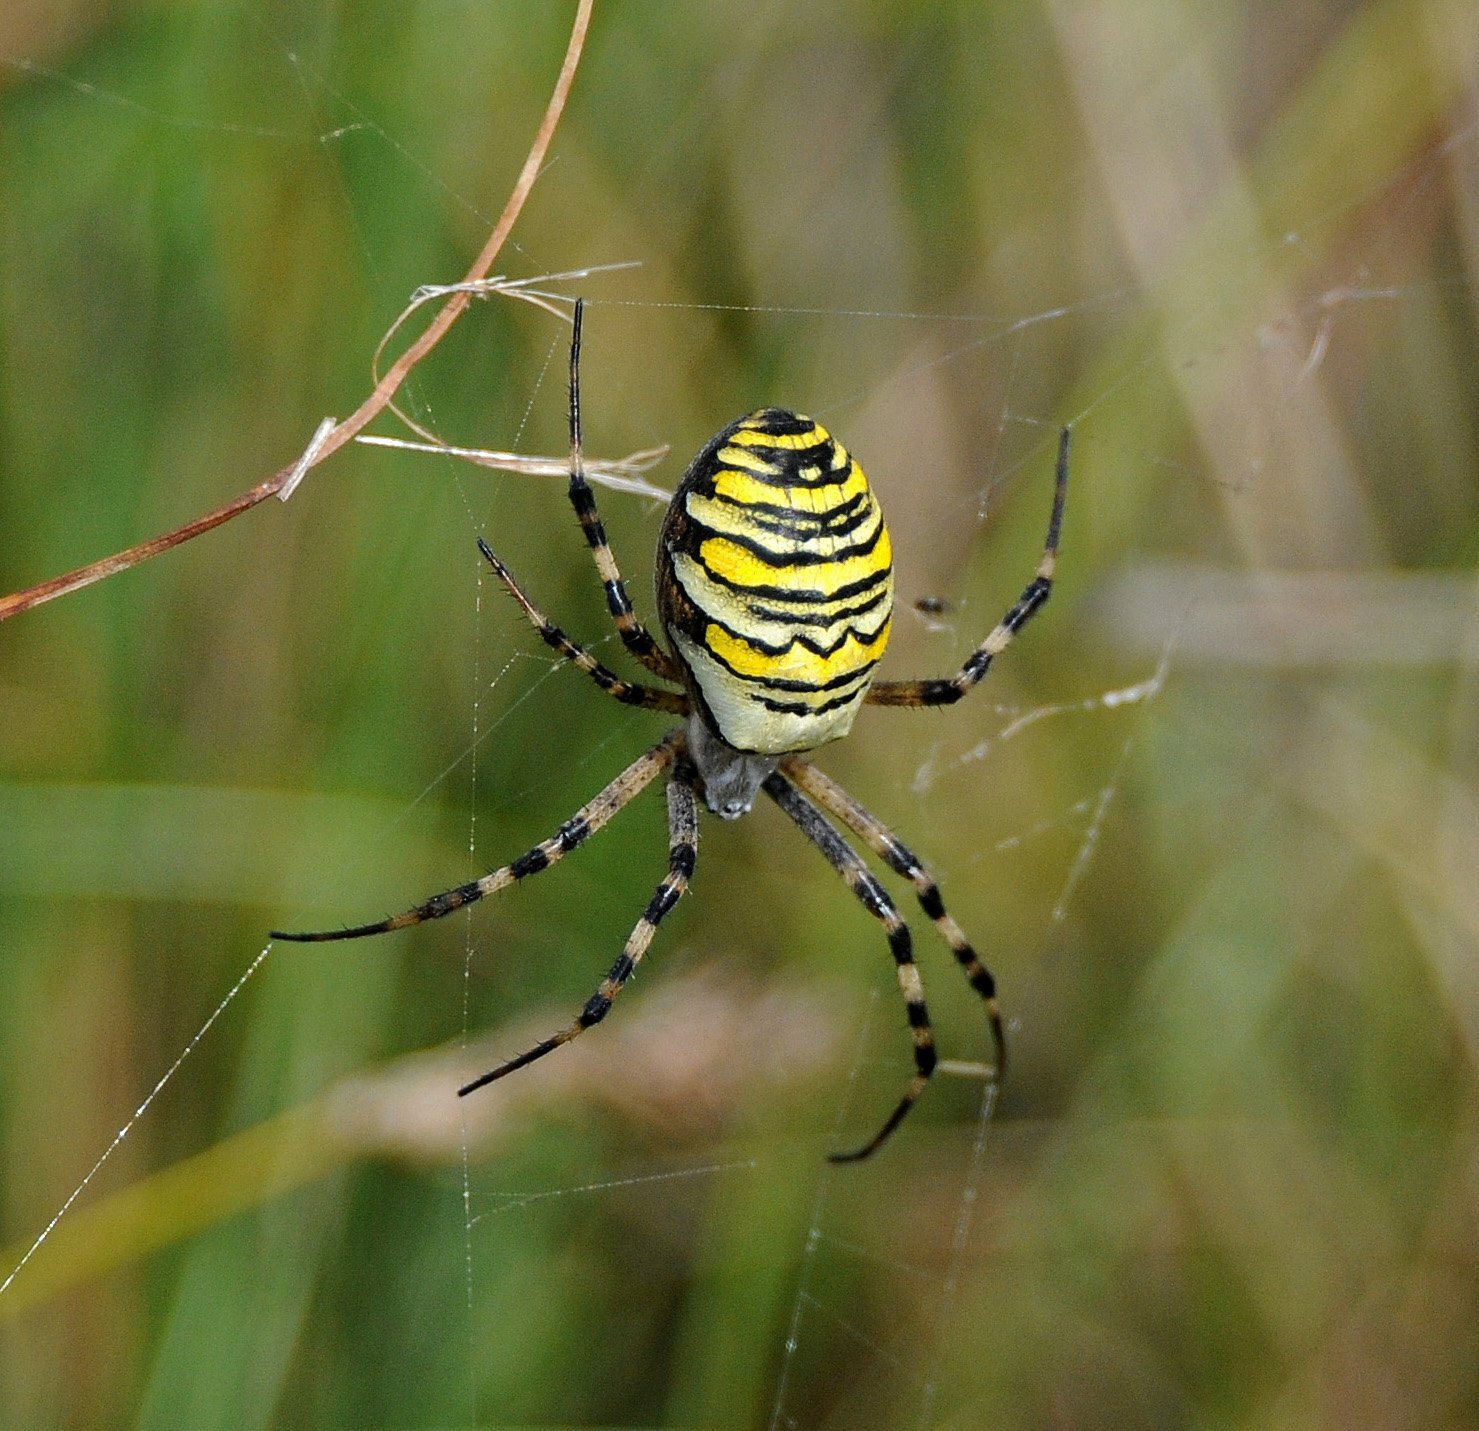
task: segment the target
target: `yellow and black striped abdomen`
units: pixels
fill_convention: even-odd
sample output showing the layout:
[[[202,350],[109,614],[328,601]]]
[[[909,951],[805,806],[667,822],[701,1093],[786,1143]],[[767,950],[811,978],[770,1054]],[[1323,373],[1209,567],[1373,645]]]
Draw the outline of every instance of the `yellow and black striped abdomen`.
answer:
[[[888,638],[893,598],[891,548],[882,513],[862,471],[842,446],[809,418],[771,407],[744,417],[714,438],[690,465],[668,511],[658,550],[658,598],[662,620],[702,715],[713,730],[734,749],[771,755],[808,749],[847,734]]]

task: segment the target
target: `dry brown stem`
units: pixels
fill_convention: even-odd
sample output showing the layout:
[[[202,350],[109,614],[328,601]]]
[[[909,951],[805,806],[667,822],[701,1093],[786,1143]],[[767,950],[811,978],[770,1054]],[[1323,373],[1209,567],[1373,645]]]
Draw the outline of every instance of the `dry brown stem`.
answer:
[[[305,468],[317,465],[347,443],[385,409],[415,366],[435,348],[471,301],[471,292],[462,285],[453,291],[425,329],[391,365],[353,415],[331,428],[311,450],[307,464],[299,458],[222,506],[164,534],[69,572],[0,598],[0,620],[130,568],[221,525],[281,491],[284,485],[301,477]],[[541,123],[513,189],[484,246],[461,283],[471,286],[485,279],[518,218],[540,171],[562,114],[581,56],[595,0],[579,0],[563,63]]]

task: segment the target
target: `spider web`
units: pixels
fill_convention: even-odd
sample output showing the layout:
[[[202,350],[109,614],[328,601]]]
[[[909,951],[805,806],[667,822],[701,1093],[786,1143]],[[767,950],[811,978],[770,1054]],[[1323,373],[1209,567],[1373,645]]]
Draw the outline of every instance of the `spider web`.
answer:
[[[842,1145],[886,1108],[888,1096],[907,1060],[886,968],[876,978],[853,972],[850,1004],[839,1018],[832,1001],[805,1008],[820,1039],[835,1042],[830,1072],[815,1075],[825,1116],[812,1126],[804,1156],[763,1145],[758,1153],[732,1134],[713,1134],[706,1151],[695,1153],[692,1139],[607,1157],[596,1143],[580,1165],[531,1157],[488,1161],[482,1151],[490,1134],[480,1110],[458,1104],[454,1137],[456,1179],[450,1202],[461,1210],[443,1218],[438,1241],[458,1240],[466,1334],[461,1340],[466,1420],[472,1425],[490,1411],[485,1349],[490,1332],[485,1306],[494,1283],[515,1275],[519,1245],[556,1206],[578,1233],[605,1224],[568,1208],[615,1203],[629,1220],[639,1200],[652,1220],[691,1225],[705,1199],[763,1205],[762,1189],[779,1181],[799,1190],[786,1202],[796,1220],[783,1266],[771,1279],[770,1321],[761,1320],[756,1339],[770,1337],[769,1352],[754,1353],[763,1383],[754,1400],[770,1427],[866,1423],[866,1397],[881,1394],[891,1406],[911,1405],[917,1426],[971,1423],[969,1403],[950,1400],[961,1373],[951,1358],[962,1329],[963,1287],[996,1250],[1009,1200],[1000,1168],[1017,1169],[1031,1114],[1020,1105],[999,1109],[992,1086],[945,1074],[931,1096],[954,1110],[954,1121],[905,1128],[882,1162],[862,1172],[827,1167],[818,1160],[824,1149]],[[1001,686],[996,672],[976,698],[981,707],[968,722],[950,727],[931,720],[912,733],[860,731],[849,771],[870,771],[860,792],[938,871],[947,900],[959,901],[978,876],[1027,864],[1047,872],[1038,907],[1009,935],[993,930],[975,909],[969,927],[987,949],[1011,940],[1014,980],[1027,994],[1008,1023],[1014,1049],[1042,1037],[1045,1010],[1031,998],[1034,959],[1052,968],[1087,958],[1074,927],[1080,901],[1102,855],[1122,837],[1118,819],[1146,745],[1156,739],[1162,708],[1174,699],[1182,652],[1213,649],[1229,602],[1219,588],[1209,597],[1205,570],[1166,568],[1170,598],[1147,582],[1104,589],[1104,604],[1120,624],[1117,674],[1105,683],[1097,666],[1091,679],[1021,696],[1011,663],[1034,642],[1064,641],[1068,607],[1053,604],[1002,662]],[[1000,612],[983,602],[1007,603],[1036,558],[1032,534],[1041,521],[1015,518],[1046,490],[1044,454],[1051,450],[1057,393],[1042,377],[1060,338],[1077,324],[1139,312],[1147,301],[1115,278],[1087,300],[1004,316],[829,303],[676,302],[604,290],[593,312],[616,323],[623,315],[639,326],[657,314],[674,313],[701,321],[739,321],[778,344],[800,337],[816,342],[819,368],[851,336],[866,332],[869,353],[887,352],[888,361],[815,378],[806,402],[861,452],[866,438],[850,436],[855,425],[871,436],[891,426],[899,403],[932,401],[931,379],[943,371],[992,395],[977,479],[951,494],[945,518],[974,533],[984,525],[987,531],[1010,504],[1013,533],[1028,533],[1023,541],[992,539],[993,582],[961,581],[950,590],[901,589],[900,627],[915,658],[944,671],[987,630]],[[465,741],[451,762],[362,834],[364,845],[391,854],[401,833],[431,797],[448,798],[466,813],[467,867],[479,871],[513,853],[499,825],[523,803],[535,802],[552,827],[567,811],[532,773],[523,788],[500,788],[483,758],[554,690],[578,687],[580,677],[553,664],[501,600],[484,600],[491,587],[470,556],[463,591],[473,616]],[[394,155],[411,185],[445,194],[454,206],[482,221],[488,206],[418,153],[399,125],[351,100],[316,66],[273,32],[259,11],[237,10],[238,32],[252,34],[256,63],[290,73],[301,94],[301,110],[278,125],[196,118],[189,109],[147,101],[24,55],[6,61],[33,81],[51,82],[102,110],[119,110],[147,128],[182,129],[243,143],[331,146],[363,142]],[[1239,337],[1287,357],[1282,380],[1290,386],[1314,382],[1324,366],[1340,362],[1350,309],[1383,304],[1414,312],[1431,299],[1426,283],[1401,278],[1402,252],[1393,263],[1383,261],[1408,232],[1445,163],[1457,153],[1472,164],[1473,132],[1456,126],[1443,146],[1412,173],[1396,167],[1382,176],[1399,200],[1379,214],[1376,229],[1344,265],[1342,280]],[[0,1300],[41,1270],[47,1241],[79,1213],[102,1170],[146,1117],[167,1117],[155,1104],[167,1095],[209,1097],[217,1091],[209,1083],[190,1088],[196,1050],[214,1036],[242,990],[268,967],[281,979],[281,953],[263,949],[221,982],[227,993],[185,1039],[142,1101],[124,1097],[121,1107],[134,1107],[80,1183],[56,1204],[56,1210],[14,1268],[0,1268]],[[612,1046],[635,1057],[632,1047],[619,1045],[614,1019],[639,1023],[638,999],[659,1008],[650,1036],[669,1038],[693,1009],[678,999],[662,1013],[660,983],[684,986],[704,964],[726,958],[702,905],[717,891],[701,886],[660,960],[667,967],[626,997],[613,1019]],[[1102,754],[1098,765],[1069,762],[1072,775],[1033,799],[1007,806],[1022,822],[995,824],[989,811],[981,815],[969,846],[933,843],[930,832],[944,821],[958,830],[954,812],[960,802],[973,803],[1015,780],[1011,764],[1023,747],[1068,751],[1087,742]],[[1189,503],[1213,488],[1234,506],[1268,480],[1268,449],[1251,440],[1247,450],[1213,472],[1173,469],[1171,491]],[[1153,358],[1145,351],[1131,354],[1113,371],[1096,373],[1068,415],[1078,431],[1092,435],[1095,421],[1126,411]],[[488,954],[488,928],[504,915],[497,908],[462,915],[464,960],[460,1006],[447,1014],[467,1057],[482,1051],[475,985],[478,967]],[[333,172],[317,181],[348,216],[368,287],[391,301],[400,296],[393,263],[346,181]],[[559,788],[592,790],[621,764],[625,752],[646,738],[646,725],[618,714],[602,739],[575,753]],[[559,430],[560,394],[563,336],[552,327],[543,366],[522,389],[522,411],[509,446],[519,448],[528,421]],[[192,1304],[184,1292],[138,1404],[157,1418],[170,1402],[168,1383],[188,1351],[184,1312]],[[1175,347],[1187,368],[1216,361],[1225,335],[1216,318],[1216,294],[1204,310],[1182,309]],[[469,548],[468,535],[485,529],[486,494],[479,481],[450,468],[447,473],[461,515],[442,519],[448,548]],[[1081,442],[1065,545],[1064,572],[1071,571],[1075,548],[1091,543],[1088,528],[1097,506],[1090,484],[1099,465]],[[943,1042],[969,1051],[971,1036],[949,968],[936,958],[928,971]],[[675,145],[706,122],[713,102],[746,93],[743,63],[725,72],[717,97],[687,110],[672,130]],[[870,929],[840,902],[831,907],[837,921],[847,920],[849,954],[858,970],[875,968]],[[900,486],[889,492],[876,461],[865,458],[895,527],[908,543],[909,505]],[[438,428],[442,415],[434,381],[413,386],[406,395],[416,419]],[[868,1297],[894,1296],[903,1311],[895,1322],[852,1300],[860,1266],[868,1269]],[[646,552],[630,541],[617,547],[633,595],[645,590]],[[1179,445],[1161,434],[1133,453],[1140,463],[1174,466]],[[700,869],[712,859],[728,872],[737,857],[716,851],[729,832],[706,823]],[[1283,631],[1259,630],[1252,659],[1278,660]],[[180,1278],[182,1288],[207,1275],[215,1254],[207,1247]],[[629,397],[625,391],[603,397],[591,376],[593,408],[610,412]],[[602,495],[603,509],[614,523],[635,524],[617,498]],[[534,271],[561,267],[536,248],[518,255]],[[381,1108],[409,1106],[410,1074]],[[290,1355],[285,1344],[273,1364],[286,1386]],[[929,1180],[898,1168],[911,1158],[928,1166]],[[910,613],[909,603],[935,597],[942,609]],[[605,1263],[606,1275],[636,1277],[635,1268]],[[442,1304],[418,1269],[419,1289],[431,1304]],[[569,1296],[573,1286],[568,1268],[551,1274]],[[621,251],[581,254],[591,261],[630,257]],[[556,189],[568,182],[557,166],[543,182]],[[352,878],[343,866],[327,871],[327,884]],[[553,487],[539,495],[553,509],[563,500]],[[631,879],[646,880],[646,862],[633,860]],[[610,636],[592,644],[614,663]],[[64,1043],[79,1030],[62,1022],[55,1036]],[[1244,590],[1257,618],[1269,608]],[[899,1238],[899,1217],[909,1221],[908,1238]],[[311,1317],[305,1292],[296,1315]],[[537,1101],[531,1119],[552,1116]],[[856,132],[866,137],[872,121],[864,117]],[[565,615],[550,598],[551,615],[564,622]],[[700,1386],[687,1405],[704,1404]],[[592,986],[605,965],[588,970]],[[445,1066],[438,1075],[444,1089],[450,1076]],[[1252,241],[1233,251],[1253,255]],[[824,872],[805,891],[821,888]],[[1103,1062],[1091,1071],[1105,1077]]]

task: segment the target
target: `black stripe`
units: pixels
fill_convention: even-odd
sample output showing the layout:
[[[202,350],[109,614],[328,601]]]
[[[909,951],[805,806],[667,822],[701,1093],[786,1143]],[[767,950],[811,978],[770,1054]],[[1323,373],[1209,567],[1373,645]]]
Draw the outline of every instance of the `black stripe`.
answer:
[[[839,690],[848,685],[867,678],[877,664],[877,659],[870,660],[820,684],[787,678],[769,677],[746,674],[738,671],[721,656],[706,645],[705,650],[715,662],[747,685],[773,691],[797,694],[820,694],[827,691]]]
[[[580,525],[589,546],[594,552],[609,546],[607,537],[588,488],[582,488],[586,503],[582,510],[580,501],[576,502]]]
[[[913,963],[912,952],[912,941],[907,926],[901,923],[896,927],[887,931],[889,946],[897,964],[904,965]]]
[[[600,1022],[609,1010],[611,1006],[611,999],[598,992],[590,998],[579,1016],[578,1022],[582,1028],[588,1028]]]
[[[829,611],[812,614],[802,614],[751,603],[747,609],[756,619],[795,626],[810,626],[823,627],[866,614],[885,602],[890,594],[885,590],[880,590],[863,602]]]
[[[777,713],[810,716],[819,716],[851,703],[857,698],[858,692],[854,691],[834,698],[814,707],[803,703],[779,701],[768,697],[752,697],[766,709]]]
[[[871,492],[866,489],[825,512],[816,512],[790,505],[740,499],[715,492],[709,494],[710,500],[765,522],[778,522],[835,529],[842,523],[860,515],[865,516],[875,508]]]
[[[877,515],[877,507],[869,503],[862,511],[853,510],[834,522],[810,513],[796,512],[793,517],[781,516],[756,516],[756,506],[724,501],[725,509],[743,515],[750,524],[769,535],[799,544],[811,544],[827,539],[839,540],[850,536]],[[717,536],[729,536],[731,532],[689,512],[689,519],[703,530]]]
[[[907,1021],[912,1029],[929,1028],[931,1023],[924,1003],[906,1002]]]
[[[542,847],[535,847],[515,860],[509,867],[511,875],[516,879],[521,879],[544,870],[549,866],[549,858]]]
[[[583,526],[591,519],[596,519],[596,509],[594,495],[582,474],[572,473],[568,490],[569,498]]]
[[[897,913],[879,882],[871,874],[861,873],[854,887],[855,892],[868,911],[878,917],[883,918]]]
[[[585,840],[591,832],[588,820],[578,816],[572,818],[560,827],[557,836],[562,852],[568,853]]]
[[[716,584],[745,597],[756,596],[788,601],[813,606],[821,606],[870,591],[874,587],[883,586],[892,576],[892,564],[868,576],[825,592],[813,592],[802,589],[760,585],[754,586],[740,585],[723,576],[704,568],[707,576]]]
[[[896,872],[912,880],[923,875],[923,870],[912,853],[887,831],[883,830],[880,834],[882,856]]]
[[[966,662],[964,668],[964,673],[971,682],[979,681],[989,669],[995,657],[994,651],[976,650]]]
[[[792,452],[753,447],[746,444],[743,450],[776,467],[775,471],[761,471],[714,459],[713,475],[729,472],[782,492],[790,489],[817,490],[840,485],[848,479],[856,468],[855,463],[834,470],[825,463],[812,462],[792,464]],[[815,468],[819,475],[814,478],[803,477],[800,470],[803,465]],[[813,452],[824,449],[807,449]]]
[[[473,881],[433,897],[420,907],[420,911],[428,918],[440,917],[482,897],[478,882]]]
[[[820,684],[784,678],[745,678],[750,685],[762,686],[769,691],[800,695],[813,694],[817,695],[834,691],[841,692],[850,686],[854,688],[867,681],[878,660],[871,660],[862,665]]]
[[[812,419],[785,409],[774,407],[760,409],[737,422],[729,434],[741,430],[760,431],[773,436],[797,436],[816,430],[816,424]]]
[[[726,464],[717,456],[726,446],[732,446],[761,461],[781,468],[786,485],[832,485],[840,480],[839,474],[847,472],[852,463],[839,468],[831,467],[830,462],[838,447],[832,438],[823,439],[801,448],[735,440],[737,433],[732,433],[715,448],[715,460],[721,471]],[[774,475],[736,466],[745,475],[770,485],[780,485]],[[817,479],[802,478],[800,470],[806,467],[817,468]]]
[[[616,579],[604,583],[604,588],[609,608],[614,614],[621,615],[631,614],[632,609],[630,601],[620,580]]]
[[[676,886],[664,881],[654,894],[644,914],[644,918],[653,925],[658,924],[677,902],[683,891],[681,886]]]
[[[937,887],[933,885],[929,885],[918,893],[918,900],[925,914],[932,919],[937,920],[945,916],[945,910],[941,896]]]
[[[671,853],[670,862],[673,872],[686,881],[692,877],[696,864],[696,847],[690,843],[683,843],[676,846]]]
[[[1051,592],[1052,584],[1051,579],[1044,577],[1035,577],[1029,584],[1025,591],[1022,599],[1023,603],[1035,608],[1048,598]]]
[[[836,563],[873,552],[884,535],[885,527],[881,520],[876,531],[866,541],[825,553],[796,548],[786,552],[773,551],[756,539],[710,528],[693,518],[694,525],[699,531],[729,542],[750,552],[771,567],[794,566],[802,567]],[[704,538],[700,537],[690,554],[695,555],[711,577],[715,575],[702,558],[701,544]],[[762,590],[757,587],[746,587],[745,590]]]
[[[747,632],[731,626],[713,614],[705,612],[708,623],[717,627],[733,638],[770,657],[780,657],[798,646],[820,657],[833,656],[846,645],[848,639],[856,639],[861,645],[878,640],[878,632],[865,633],[849,625],[843,628],[842,634],[829,645],[824,646],[798,633],[781,644],[766,643]]]
[[[787,544],[800,552],[826,541],[843,542],[875,520],[882,526],[882,518],[875,506],[840,523],[830,524],[808,520],[793,522],[763,519],[748,523],[766,537]],[[694,551],[703,540],[714,537],[734,540],[737,544],[746,541],[745,537],[715,523],[690,514],[689,519],[698,530],[690,540]],[[860,541],[838,549],[841,554],[858,549],[864,544]],[[728,509],[749,516],[749,510],[732,503]]]

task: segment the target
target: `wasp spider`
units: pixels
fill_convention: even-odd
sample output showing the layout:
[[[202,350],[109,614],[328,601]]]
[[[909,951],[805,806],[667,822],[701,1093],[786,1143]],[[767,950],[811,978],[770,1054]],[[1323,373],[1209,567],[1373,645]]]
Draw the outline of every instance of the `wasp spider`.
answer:
[[[993,978],[950,915],[928,870],[890,830],[802,754],[847,734],[862,704],[915,707],[951,705],[969,692],[1050,594],[1067,483],[1069,430],[1061,432],[1051,516],[1042,560],[1020,597],[954,676],[940,680],[872,681],[888,638],[894,597],[890,541],[880,508],[860,467],[820,424],[787,410],[763,408],[723,428],[691,463],[667,511],[657,547],[656,602],[671,651],[661,648],[634,613],[583,471],[579,385],[582,304],[576,303],[570,359],[570,499],[593,556],[618,635],[635,660],[678,690],[632,683],[610,670],[540,613],[503,561],[481,540],[482,554],[544,641],[620,702],[684,718],[541,844],[506,865],[391,918],[356,927],[313,933],[273,933],[283,940],[336,940],[375,935],[438,918],[548,868],[593,835],[659,775],[665,775],[670,834],[668,870],[605,979],[571,1024],[461,1088],[463,1096],[544,1056],[601,1021],[645,954],[659,924],[687,889],[696,864],[698,798],[725,820],[746,814],[762,790],[819,850],[886,933],[911,1029],[915,1072],[901,1100],[869,1143],[832,1161],[866,1159],[895,1130],[925,1088],[938,1060],[908,928],[888,894],[836,826],[842,825],[915,888],[919,902],[984,1002],[995,1047],[995,1077],[1005,1070],[1005,1041]]]

